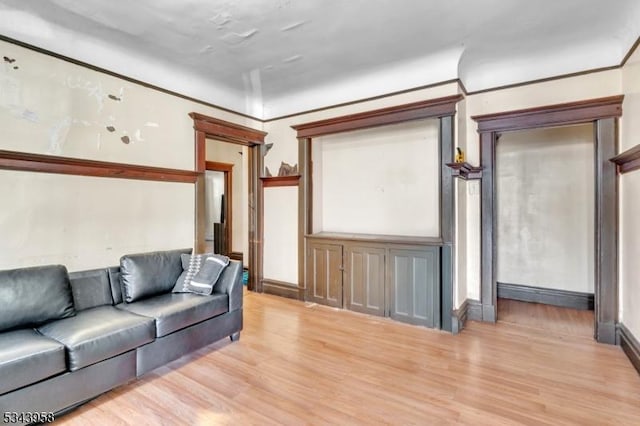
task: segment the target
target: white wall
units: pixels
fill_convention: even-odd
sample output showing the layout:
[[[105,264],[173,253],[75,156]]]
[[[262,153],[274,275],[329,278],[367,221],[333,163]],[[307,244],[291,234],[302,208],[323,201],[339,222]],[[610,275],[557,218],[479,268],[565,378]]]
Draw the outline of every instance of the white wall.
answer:
[[[498,142],[496,152],[497,248],[497,278],[499,282],[590,293],[594,291],[594,155],[593,126],[589,124],[576,126],[508,132],[503,133]]]
[[[0,64],[0,127],[2,131],[0,149],[114,162],[194,170],[194,140],[193,121],[187,114],[193,111],[260,129],[261,124],[234,114],[201,105],[57,59],[0,40],[1,55],[16,60],[10,64],[3,60]],[[7,268],[45,263],[64,263],[72,270],[112,265],[125,253],[193,246],[194,235],[194,185],[189,183],[144,182],[124,179],[93,178],[24,172],[2,171],[0,184],[2,201],[0,228],[0,267]]]
[[[207,139],[206,144],[206,160],[233,164],[232,179],[232,246],[230,250],[243,253],[243,262],[246,267],[249,261],[248,250],[248,180],[246,176],[248,168],[248,147],[236,144],[214,140]]]
[[[314,206],[318,206],[322,232],[351,232],[355,233],[438,237],[440,233],[439,212],[439,120],[432,119],[415,121],[376,128],[342,133],[316,138],[313,143],[314,178]]]
[[[620,254],[620,321],[640,340],[640,282],[638,270],[638,259],[640,259],[640,171],[635,171],[620,176]],[[640,49],[638,49],[622,70],[622,82],[625,96],[621,129],[621,141],[619,151],[622,152],[635,146],[640,143]]]
[[[118,265],[120,256],[127,253],[193,247],[194,186],[177,183],[111,179],[0,170],[0,197],[3,206],[0,210],[0,220],[2,236],[0,240],[0,269],[11,269],[19,267],[58,263],[65,264],[70,271]]]
[[[263,273],[263,278],[281,281],[291,284],[298,284],[298,194],[297,187],[266,187],[264,191],[264,223],[269,225],[264,227],[264,239],[263,250],[264,254]]]

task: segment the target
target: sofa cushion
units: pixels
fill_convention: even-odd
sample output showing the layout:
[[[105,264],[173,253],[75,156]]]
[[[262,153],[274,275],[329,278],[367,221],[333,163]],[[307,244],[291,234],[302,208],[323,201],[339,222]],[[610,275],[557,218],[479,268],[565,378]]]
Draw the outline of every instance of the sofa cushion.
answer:
[[[120,273],[120,266],[113,266],[106,269],[108,274],[112,297],[114,305],[119,304],[123,302],[121,286]]]
[[[71,289],[66,268],[61,265],[44,266],[0,271],[0,299],[2,303],[2,309],[0,309],[0,331],[21,327],[27,327],[40,324],[50,320],[69,317],[75,314]]]
[[[113,301],[108,277],[107,270],[103,269],[92,270],[69,273],[69,277],[76,311],[83,310],[99,306],[108,305],[112,305]]]
[[[38,328],[39,332],[60,342],[66,346],[69,366],[69,370],[74,371],[123,353],[155,340],[154,320],[123,311],[112,306],[102,306],[78,312],[75,317],[52,322]]]
[[[156,331],[156,336],[161,337],[228,311],[228,296],[224,294],[216,294],[209,296],[205,296],[188,293],[167,293],[130,304],[125,303],[116,306],[124,310],[155,319]]]
[[[42,335],[31,329],[24,329],[0,333],[0,391],[0,395],[39,381],[66,371],[65,356],[65,349],[62,344]]]
[[[168,292],[172,289],[182,271],[180,255],[192,253],[190,248],[180,250],[162,251],[138,254],[125,255],[120,260],[120,279],[122,286],[123,297],[125,302],[130,303],[151,296]]]
[[[190,292],[202,294],[211,294],[213,286],[229,263],[230,259],[226,256],[209,253],[194,255],[181,255],[181,259],[183,271],[177,280],[172,292]]]

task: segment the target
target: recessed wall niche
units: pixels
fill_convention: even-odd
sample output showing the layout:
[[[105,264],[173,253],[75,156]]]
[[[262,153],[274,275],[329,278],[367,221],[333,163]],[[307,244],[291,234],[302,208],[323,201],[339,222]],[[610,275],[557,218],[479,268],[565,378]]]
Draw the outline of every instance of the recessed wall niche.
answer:
[[[340,133],[314,138],[312,146],[313,176],[313,232],[340,232],[429,237],[440,236],[439,197],[439,119],[425,119],[367,129]]]

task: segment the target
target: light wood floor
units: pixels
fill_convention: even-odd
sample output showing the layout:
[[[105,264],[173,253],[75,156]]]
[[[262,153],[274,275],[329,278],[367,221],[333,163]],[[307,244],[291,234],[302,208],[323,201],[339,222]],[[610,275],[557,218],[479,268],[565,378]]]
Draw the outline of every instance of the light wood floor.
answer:
[[[459,336],[344,311],[251,292],[245,299],[245,326],[240,341],[231,343],[226,339],[145,375],[142,379],[108,393],[58,420],[65,425],[121,425],[312,424],[348,425],[395,424],[437,425],[442,424],[498,425],[526,424],[640,425],[640,378],[619,347],[596,344],[590,337],[575,336],[508,322],[493,324],[470,322]]]
[[[587,310],[581,310],[566,308],[562,308],[550,305],[523,302],[506,299],[498,299],[498,320],[501,322],[517,324],[522,326],[526,326],[559,334],[567,334],[575,336],[580,336],[588,338],[592,338],[594,334],[594,312]]]

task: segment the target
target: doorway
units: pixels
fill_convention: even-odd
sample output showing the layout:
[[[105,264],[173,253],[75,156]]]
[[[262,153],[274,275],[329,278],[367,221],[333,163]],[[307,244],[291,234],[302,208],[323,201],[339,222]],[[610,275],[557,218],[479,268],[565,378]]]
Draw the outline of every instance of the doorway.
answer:
[[[581,124],[570,126],[537,128],[501,133],[496,146],[496,232],[498,317],[500,321],[529,326],[551,332],[586,337],[593,335],[593,312],[595,263],[594,222],[595,213],[594,190],[594,137],[592,124]]]
[[[205,176],[206,198],[205,206],[207,221],[205,242],[206,241],[206,251],[225,255],[231,257],[233,220],[234,213],[233,208],[233,168],[234,164],[219,162],[207,161]],[[239,259],[237,256],[233,259],[242,261],[242,255]]]
[[[206,203],[206,184],[205,177],[207,157],[207,139],[213,139],[233,144],[239,146],[246,147],[246,153],[248,198],[247,202],[248,256],[243,259],[243,266],[248,269],[248,275],[247,286],[249,290],[260,291],[259,284],[262,278],[263,201],[262,196],[262,184],[259,178],[263,165],[265,132],[193,112],[188,115],[194,120],[195,140],[195,170],[197,174],[195,186],[195,214],[194,249],[196,253],[202,253],[206,251],[206,230],[207,226]]]
[[[478,123],[482,172],[481,189],[481,317],[483,321],[493,322],[497,321],[497,264],[496,241],[497,236],[496,191],[496,149],[501,133],[511,131],[578,124],[588,124],[592,126],[595,142],[594,169],[595,173],[594,262],[594,337],[600,343],[616,344],[618,314],[617,239],[618,230],[617,215],[617,166],[610,160],[617,154],[618,118],[622,116],[623,95],[555,105],[472,117]]]

